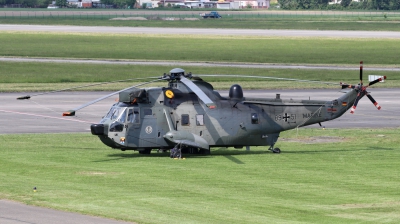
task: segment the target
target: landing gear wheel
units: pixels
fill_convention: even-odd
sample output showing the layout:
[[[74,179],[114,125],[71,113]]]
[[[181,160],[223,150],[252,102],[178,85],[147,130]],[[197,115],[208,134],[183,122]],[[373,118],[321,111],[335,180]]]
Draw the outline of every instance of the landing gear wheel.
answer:
[[[282,151],[278,148],[274,148],[272,151],[274,152],[272,153],[278,153],[278,154]]]
[[[181,146],[178,143],[175,147],[170,150],[170,158],[181,158],[182,156]]]

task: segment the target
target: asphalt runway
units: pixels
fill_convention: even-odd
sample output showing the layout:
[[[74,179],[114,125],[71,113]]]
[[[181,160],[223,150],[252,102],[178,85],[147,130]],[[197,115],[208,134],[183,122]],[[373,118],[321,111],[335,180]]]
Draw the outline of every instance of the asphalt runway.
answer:
[[[317,30],[287,30],[253,29],[225,29],[203,28],[174,28],[130,27],[82,26],[61,26],[39,25],[14,25],[0,24],[0,31],[15,31],[46,32],[93,33],[107,33],[130,34],[167,34],[171,35],[174,34],[218,36],[218,35],[227,36],[247,36],[288,37],[320,37],[343,38],[400,38],[400,32],[386,31],[381,31],[377,32],[371,31],[345,31],[329,30],[325,31]]]
[[[113,220],[90,216],[77,214],[75,213],[58,211],[50,209],[33,206],[30,206],[19,203],[6,200],[0,200],[0,223],[3,224],[74,224],[128,224],[128,222],[119,221]]]
[[[99,122],[109,109],[116,101],[118,95],[114,96],[82,109],[78,111],[74,117],[63,117],[62,113],[77,107],[105,95],[111,92],[65,92],[33,97],[28,100],[16,100],[17,97],[27,95],[19,93],[0,93],[0,122],[3,127],[0,131],[0,134],[44,133],[90,132],[90,125]],[[348,112],[341,117],[335,120],[322,123],[327,128],[369,128],[400,127],[400,121],[399,114],[400,102],[398,97],[400,94],[400,89],[374,89],[370,88],[371,94],[383,108],[378,111],[366,97],[361,100],[354,115]],[[336,90],[328,89],[330,90],[253,90],[244,92],[245,97],[263,97],[274,98],[276,93],[281,94],[281,99],[299,99],[332,100],[337,98],[344,94]],[[227,91],[220,91],[222,96],[228,96]],[[319,127],[319,125],[311,125],[310,127]]]

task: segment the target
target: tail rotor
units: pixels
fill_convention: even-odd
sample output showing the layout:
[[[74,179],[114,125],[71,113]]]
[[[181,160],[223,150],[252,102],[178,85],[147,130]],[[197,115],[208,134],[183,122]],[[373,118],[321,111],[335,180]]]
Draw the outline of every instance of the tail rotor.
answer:
[[[367,92],[367,88],[377,83],[386,79],[386,76],[381,77],[373,81],[369,82],[370,83],[366,86],[363,86],[363,61],[360,61],[360,84],[356,85],[352,85],[341,83],[342,89],[349,88],[355,89],[358,93],[353,105],[350,111],[351,114],[354,114],[355,111],[357,106],[360,99],[366,95],[369,99],[379,111],[381,108],[379,105],[371,95]]]

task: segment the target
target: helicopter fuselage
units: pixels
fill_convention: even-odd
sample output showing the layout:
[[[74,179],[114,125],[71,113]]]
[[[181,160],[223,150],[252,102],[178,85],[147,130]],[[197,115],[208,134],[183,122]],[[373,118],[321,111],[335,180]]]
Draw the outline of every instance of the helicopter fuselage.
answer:
[[[170,149],[177,144],[182,144],[187,147],[208,150],[212,147],[233,147],[237,148],[253,146],[272,146],[277,142],[280,132],[291,129],[331,120],[341,116],[351,107],[357,95],[354,89],[337,99],[329,101],[307,100],[282,100],[278,95],[274,98],[250,98],[242,97],[243,93],[235,94],[231,97],[222,97],[209,83],[202,81],[193,81],[216,105],[210,107],[205,104],[188,88],[179,81],[169,82],[169,88],[157,88],[137,89],[120,93],[120,102],[114,104],[106,116],[97,124],[92,125],[91,129],[93,134],[98,135],[102,142],[108,146],[123,150],[129,150],[148,151],[152,149],[158,149],[165,150]]]

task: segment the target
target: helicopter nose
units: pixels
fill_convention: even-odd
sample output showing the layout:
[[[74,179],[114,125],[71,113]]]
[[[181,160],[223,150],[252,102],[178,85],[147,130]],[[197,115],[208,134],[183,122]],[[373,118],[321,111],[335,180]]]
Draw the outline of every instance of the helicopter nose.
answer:
[[[92,124],[91,127],[91,133],[94,135],[104,135],[104,124]]]

